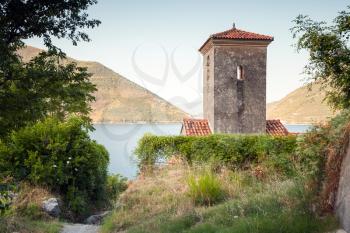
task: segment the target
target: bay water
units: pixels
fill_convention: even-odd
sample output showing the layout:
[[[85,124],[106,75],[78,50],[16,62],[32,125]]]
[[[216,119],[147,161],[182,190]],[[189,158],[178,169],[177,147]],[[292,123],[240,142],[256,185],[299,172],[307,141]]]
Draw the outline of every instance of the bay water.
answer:
[[[179,135],[181,130],[181,123],[175,123],[173,124],[94,124],[95,131],[91,132],[90,136],[99,143],[105,146],[110,155],[110,159],[109,172],[112,174],[120,174],[130,179],[132,179],[136,177],[138,169],[137,164],[137,160],[133,153],[136,147],[138,141],[144,134],[149,133],[157,135]],[[304,133],[311,125],[285,125],[290,132]]]

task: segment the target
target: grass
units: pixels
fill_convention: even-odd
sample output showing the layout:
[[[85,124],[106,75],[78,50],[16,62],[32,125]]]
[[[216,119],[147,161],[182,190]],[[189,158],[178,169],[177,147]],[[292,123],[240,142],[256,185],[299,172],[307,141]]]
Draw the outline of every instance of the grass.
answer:
[[[206,171],[196,177],[195,175],[190,175],[187,181],[188,188],[188,192],[193,201],[197,204],[210,206],[220,201],[224,198],[225,194],[220,182],[212,171]]]
[[[145,233],[150,232],[184,232],[188,233],[193,232],[218,232],[251,233],[301,233],[326,232],[336,229],[338,225],[337,221],[331,216],[320,218],[310,210],[310,191],[303,180],[296,177],[292,178],[281,177],[277,174],[261,176],[256,176],[254,169],[243,171],[232,171],[224,169],[215,173],[208,173],[208,168],[198,167],[191,167],[177,164],[159,169],[152,173],[138,178],[120,198],[120,206],[104,223],[101,230],[102,233],[117,232]],[[209,206],[207,201],[198,202],[196,198],[207,200],[201,196],[203,192],[212,197],[220,196],[220,202],[211,201]],[[210,190],[206,190],[206,186],[210,186]]]
[[[5,216],[0,216],[0,233],[11,233],[15,232],[26,233],[57,233],[61,231],[62,225],[59,221],[52,218],[45,213],[41,209],[41,205],[42,201],[48,199],[49,197],[53,197],[53,194],[51,193],[45,188],[37,186],[33,186],[26,183],[21,183],[19,186],[19,190],[20,190],[11,207],[4,215]]]
[[[15,232],[26,233],[59,233],[62,227],[62,224],[57,221],[53,221],[31,220],[27,218],[21,217],[6,217],[8,218],[2,217],[4,218],[0,218],[0,233],[11,233]]]

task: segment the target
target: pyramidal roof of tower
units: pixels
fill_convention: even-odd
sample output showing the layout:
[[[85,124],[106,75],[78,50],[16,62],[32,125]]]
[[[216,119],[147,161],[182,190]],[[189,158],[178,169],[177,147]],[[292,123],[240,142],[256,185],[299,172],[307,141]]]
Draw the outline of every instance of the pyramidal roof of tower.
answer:
[[[230,29],[225,31],[213,34],[209,37],[207,41],[203,44],[199,50],[201,50],[207,43],[210,39],[216,39],[235,40],[242,40],[242,41],[246,40],[261,41],[273,41],[274,39],[272,36],[255,33],[246,31],[239,29],[237,29],[234,25],[233,28]]]
[[[241,30],[234,27],[234,28],[221,32],[211,35],[210,38],[217,39],[229,39],[248,40],[267,40],[272,41],[273,39],[273,37],[271,36],[254,33]]]

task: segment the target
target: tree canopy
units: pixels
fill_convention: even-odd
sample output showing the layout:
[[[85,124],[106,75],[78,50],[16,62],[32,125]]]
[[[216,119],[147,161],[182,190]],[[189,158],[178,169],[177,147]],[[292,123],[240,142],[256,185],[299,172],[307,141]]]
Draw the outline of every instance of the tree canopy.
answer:
[[[295,26],[291,29],[294,37],[298,39],[296,45],[298,50],[304,50],[308,51],[310,56],[309,63],[305,69],[311,80],[321,83],[326,91],[326,100],[334,109],[348,109],[350,106],[350,47],[350,6],[348,6],[346,10],[339,12],[339,15],[334,19],[332,24],[330,25],[323,21],[319,22],[311,19],[308,16],[300,15],[294,20]]]
[[[18,43],[25,39],[36,37],[42,37],[46,46],[52,47],[52,37],[63,38],[68,38],[76,45],[79,40],[89,41],[89,36],[81,29],[88,28],[93,28],[99,25],[101,21],[94,19],[90,19],[86,11],[90,5],[97,4],[97,0],[3,0],[0,4],[0,37],[2,42],[6,45],[18,46]]]
[[[49,116],[55,116],[63,120],[69,114],[78,114],[87,119],[90,110],[89,102],[94,100],[93,93],[96,89],[89,79],[90,75],[85,68],[79,67],[74,63],[63,62],[65,54],[53,44],[52,38],[69,39],[75,45],[80,41],[90,41],[89,37],[84,30],[98,26],[100,21],[88,17],[87,8],[97,3],[97,0],[2,0],[0,4],[0,137],[5,135],[10,131],[35,122]],[[23,63],[21,59],[16,52],[25,46],[23,40],[34,37],[42,38],[48,50],[27,63]]]

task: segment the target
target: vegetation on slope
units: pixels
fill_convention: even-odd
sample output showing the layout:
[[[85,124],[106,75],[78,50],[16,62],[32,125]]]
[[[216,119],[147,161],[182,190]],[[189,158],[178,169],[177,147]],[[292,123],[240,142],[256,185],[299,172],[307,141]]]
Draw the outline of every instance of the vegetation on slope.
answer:
[[[22,183],[17,186],[16,190],[12,190],[17,192],[17,197],[13,199],[10,207],[0,218],[0,233],[10,233],[14,232],[29,233],[56,233],[60,232],[62,224],[58,220],[51,217],[47,214],[42,211],[41,208],[42,201],[46,200],[49,198],[57,196],[49,191],[48,189],[38,186],[34,186],[27,183]],[[0,179],[0,187],[3,187],[4,181]],[[0,208],[1,211],[5,209]]]
[[[328,232],[337,228],[338,224],[332,214],[328,215],[323,209],[324,190],[328,190],[328,177],[321,175],[326,173],[328,161],[328,154],[321,153],[327,146],[325,139],[335,134],[327,134],[319,127],[304,136],[283,138],[253,135],[215,135],[207,137],[161,137],[146,135],[140,142],[136,151],[140,159],[141,174],[120,198],[118,207],[113,214],[104,223],[102,232],[211,232],[264,233],[278,232],[297,233]],[[323,134],[325,135],[324,141],[320,140]],[[167,159],[167,165],[163,164]]]
[[[88,71],[92,76],[90,79],[92,83],[96,85],[97,90],[94,94],[96,101],[91,103],[92,111],[90,115],[93,122],[106,122],[110,123],[123,122],[181,122],[184,117],[189,115],[153,93],[120,75],[108,68],[97,62],[80,61],[69,58],[67,59],[70,61],[76,62],[78,66],[87,67]],[[39,54],[40,50],[30,46],[28,46],[18,52],[25,62],[29,61],[29,59]]]
[[[189,166],[182,164],[177,164],[157,169],[152,172],[144,175],[132,183],[132,184],[119,200],[119,208],[103,223],[102,232],[174,232],[202,232],[268,233],[275,232],[295,233],[306,232],[326,232],[337,228],[337,222],[333,217],[319,218],[311,209],[311,195],[312,191],[305,183],[301,176],[295,177],[284,177],[274,171],[261,166],[254,166],[247,170],[233,171],[224,167],[218,171],[206,166]],[[200,187],[192,187],[190,179],[202,180],[205,185]],[[216,181],[206,182],[204,177],[209,172]],[[213,200],[203,202],[203,192]],[[193,189],[197,190],[193,196]]]
[[[326,94],[325,90],[322,90],[320,84],[315,83],[310,86],[305,86],[301,87],[290,93],[285,97],[278,101],[267,104],[267,119],[279,119],[289,124],[312,124],[317,123],[324,122],[328,121],[331,117],[335,116],[337,112],[331,109],[324,100]]]

